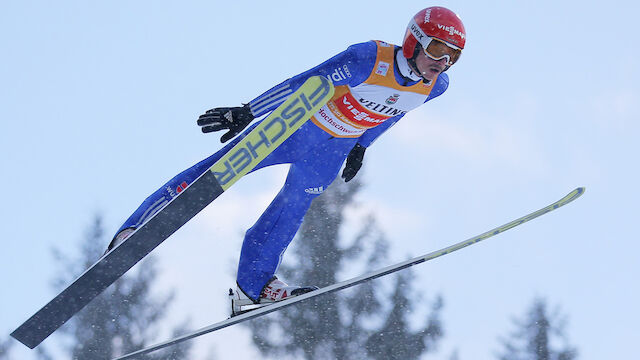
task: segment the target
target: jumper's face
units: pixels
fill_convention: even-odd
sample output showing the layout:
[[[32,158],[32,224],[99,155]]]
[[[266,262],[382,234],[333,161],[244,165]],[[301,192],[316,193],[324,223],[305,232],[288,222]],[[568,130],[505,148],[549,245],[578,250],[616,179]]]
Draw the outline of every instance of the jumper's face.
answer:
[[[425,80],[429,82],[433,80],[441,73],[445,71],[457,61],[461,55],[462,49],[454,45],[439,39],[432,37],[424,36],[416,49],[415,65],[417,68],[418,74],[422,76]]]
[[[416,57],[415,62],[417,69],[418,74],[424,78],[425,80],[432,81],[441,73],[444,71],[447,65],[447,60],[445,59],[435,60],[423,53],[421,53]]]

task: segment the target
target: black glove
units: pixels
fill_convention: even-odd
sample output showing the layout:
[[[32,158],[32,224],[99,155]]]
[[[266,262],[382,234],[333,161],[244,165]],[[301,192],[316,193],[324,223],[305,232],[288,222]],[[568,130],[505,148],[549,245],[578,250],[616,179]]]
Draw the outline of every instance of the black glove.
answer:
[[[366,150],[366,147],[361,146],[360,144],[356,144],[352,149],[347,157],[345,167],[342,174],[342,178],[347,182],[353,179],[354,177],[360,169],[362,165],[363,158]]]
[[[241,132],[254,118],[248,103],[240,107],[221,107],[208,110],[205,114],[201,115],[197,120],[197,124],[202,127],[202,132],[207,133],[226,129],[230,130],[222,136],[220,140],[223,143],[229,140]]]

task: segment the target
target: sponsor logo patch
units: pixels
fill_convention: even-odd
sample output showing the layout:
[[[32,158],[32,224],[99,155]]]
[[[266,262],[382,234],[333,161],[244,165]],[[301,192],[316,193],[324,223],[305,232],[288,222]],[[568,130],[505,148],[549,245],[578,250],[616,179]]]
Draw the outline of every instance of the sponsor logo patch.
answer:
[[[461,39],[464,39],[465,38],[465,34],[458,30],[453,26],[446,26],[439,24],[437,25],[439,30],[443,30],[449,33],[449,35],[457,35],[461,37]]]
[[[323,186],[318,187],[308,188],[304,190],[306,192],[304,193],[313,194],[322,194],[324,191],[325,190]]]
[[[426,23],[430,22],[430,18],[432,9],[428,9],[425,13],[424,23]]]
[[[330,74],[330,78],[335,82],[343,80],[346,80],[347,78],[351,78],[351,74],[347,65],[343,65],[342,67],[338,68],[335,69],[333,73]]]
[[[396,104],[398,100],[400,95],[398,94],[394,94],[385,100],[386,104],[391,105]]]
[[[416,37],[419,42],[422,42],[424,37],[426,36],[422,31],[417,24],[413,23],[412,25],[411,23],[410,29],[412,32],[412,34]]]
[[[188,186],[187,182],[184,182],[184,181],[177,187],[176,191],[179,193],[180,193]]]
[[[380,61],[378,64],[377,68],[375,72],[377,75],[386,76],[387,73],[390,67],[390,64],[386,62]]]

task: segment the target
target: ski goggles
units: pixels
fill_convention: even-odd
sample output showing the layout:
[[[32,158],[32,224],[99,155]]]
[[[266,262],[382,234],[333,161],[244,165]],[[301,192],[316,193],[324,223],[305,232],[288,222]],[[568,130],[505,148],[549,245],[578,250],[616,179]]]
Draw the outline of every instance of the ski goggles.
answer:
[[[459,58],[461,54],[462,50],[459,48],[449,44],[436,38],[426,37],[426,41],[424,40],[420,42],[423,48],[424,54],[430,58],[436,60],[446,59],[446,65],[449,66],[453,65]]]

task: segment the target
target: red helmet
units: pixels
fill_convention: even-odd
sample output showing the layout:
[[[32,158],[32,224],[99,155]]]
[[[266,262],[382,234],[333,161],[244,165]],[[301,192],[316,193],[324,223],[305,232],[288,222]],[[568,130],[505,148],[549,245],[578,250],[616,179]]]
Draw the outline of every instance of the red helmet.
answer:
[[[406,31],[402,46],[404,56],[409,59],[413,58],[416,48],[419,42],[425,50],[430,41],[434,38],[443,42],[451,48],[461,51],[465,47],[466,34],[464,26],[459,16],[450,10],[443,7],[429,7],[418,12],[411,20]]]

